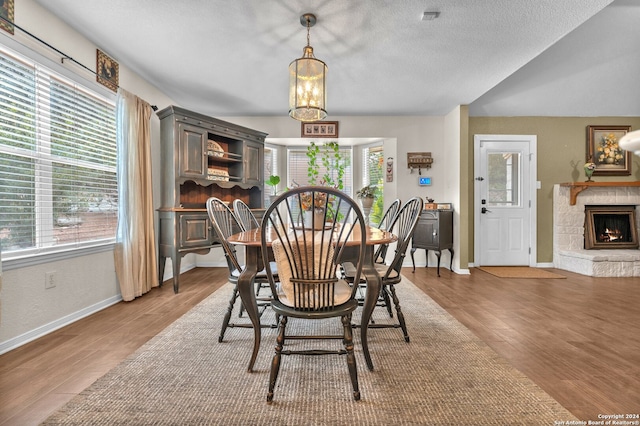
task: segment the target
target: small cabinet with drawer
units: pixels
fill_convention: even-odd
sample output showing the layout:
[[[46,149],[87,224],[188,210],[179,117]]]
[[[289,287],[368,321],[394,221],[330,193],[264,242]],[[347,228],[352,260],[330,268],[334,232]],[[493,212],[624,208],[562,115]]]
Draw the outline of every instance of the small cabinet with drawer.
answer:
[[[429,250],[433,250],[437,258],[437,274],[440,276],[439,270],[440,266],[440,258],[443,250],[448,250],[450,253],[450,268],[451,270],[454,253],[453,246],[453,210],[449,209],[445,210],[423,210],[419,219],[413,236],[411,252],[411,256],[414,272],[415,266],[414,254],[417,249],[426,249],[426,266],[428,266],[428,258]]]
[[[179,214],[179,231],[178,235],[179,249],[187,249],[197,247],[209,247],[213,245],[215,241],[215,235],[211,226],[207,213],[195,212],[191,213],[185,213]]]

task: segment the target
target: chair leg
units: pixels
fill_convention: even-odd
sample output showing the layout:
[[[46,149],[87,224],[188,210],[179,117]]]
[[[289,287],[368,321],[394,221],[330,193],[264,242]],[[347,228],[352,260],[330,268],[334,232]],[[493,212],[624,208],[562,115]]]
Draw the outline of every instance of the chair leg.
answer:
[[[285,337],[285,330],[287,322],[287,317],[283,315],[280,322],[279,333],[276,342],[275,353],[273,358],[270,372],[269,383],[269,388],[267,398],[267,403],[271,403],[273,401],[273,397],[275,386],[279,372],[282,354],[282,350],[284,345]]]
[[[397,317],[401,328],[404,334],[404,338],[406,342],[410,342],[410,340],[407,329],[404,316],[401,310],[400,303],[398,298],[396,294],[395,287],[394,285],[388,285],[396,310]]]
[[[351,315],[342,316],[342,320],[344,331],[344,344],[347,354],[346,358],[353,389],[353,396],[356,401],[360,400],[361,395],[360,394],[358,382],[356,361],[354,353],[353,336],[351,322]]]
[[[220,343],[223,341],[226,330],[229,324],[232,313],[233,307],[238,296],[238,289],[236,284],[233,289],[232,295],[229,301],[229,305],[226,313],[224,317],[218,341]]]
[[[390,318],[393,318],[393,313],[391,303],[391,301],[388,294],[385,290],[384,286],[382,286],[380,292],[381,292],[381,296],[384,302],[388,312]]]

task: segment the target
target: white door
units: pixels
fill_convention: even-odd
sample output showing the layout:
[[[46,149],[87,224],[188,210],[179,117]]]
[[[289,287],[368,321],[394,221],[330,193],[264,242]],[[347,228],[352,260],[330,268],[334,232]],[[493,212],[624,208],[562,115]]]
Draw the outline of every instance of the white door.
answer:
[[[513,266],[520,265],[535,266],[537,261],[536,256],[536,192],[536,135],[474,135],[475,158],[474,213],[474,266]]]

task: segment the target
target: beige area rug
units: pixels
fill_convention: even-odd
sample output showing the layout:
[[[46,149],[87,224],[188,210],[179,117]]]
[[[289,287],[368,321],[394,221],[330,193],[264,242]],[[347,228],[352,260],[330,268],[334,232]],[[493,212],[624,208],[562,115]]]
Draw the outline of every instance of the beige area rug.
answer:
[[[551,425],[576,419],[540,388],[515,369],[416,287],[405,279],[397,288],[412,340],[406,344],[399,329],[372,329],[369,333],[369,344],[376,370],[367,371],[357,335],[356,354],[362,401],[353,401],[345,356],[284,356],[272,406],[266,403],[268,372],[275,342],[275,330],[265,329],[255,372],[249,374],[246,369],[252,346],[252,333],[246,329],[235,328],[228,331],[223,344],[216,341],[230,290],[229,284],[207,298],[47,419],[45,425],[413,425]],[[316,323],[290,319],[290,327],[313,327]],[[388,319],[383,309],[376,309],[374,316],[379,323]],[[320,328],[339,327],[339,321],[325,321]],[[309,341],[294,341],[293,345],[311,345]]]
[[[500,278],[527,278],[550,279],[562,279],[567,277],[565,276],[538,268],[522,266],[484,266],[477,268],[479,269]]]

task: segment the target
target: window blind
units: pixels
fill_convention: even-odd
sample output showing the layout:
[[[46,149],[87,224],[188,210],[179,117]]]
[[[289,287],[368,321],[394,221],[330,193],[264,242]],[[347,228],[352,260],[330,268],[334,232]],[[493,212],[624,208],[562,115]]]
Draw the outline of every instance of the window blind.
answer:
[[[382,189],[384,175],[383,174],[384,160],[383,145],[378,146],[372,146],[364,148],[362,157],[363,161],[362,169],[363,171],[363,186],[370,185],[378,185],[381,191]]]
[[[0,239],[4,259],[113,241],[117,222],[116,140],[115,107],[113,102],[97,95],[49,69],[0,47]]]
[[[309,184],[308,173],[308,163],[307,150],[304,148],[288,148],[288,176],[291,184],[296,185],[305,186]],[[352,150],[350,147],[340,148],[339,152],[345,160],[346,164],[343,180],[343,192],[351,196],[353,195],[353,191],[352,160]],[[318,161],[318,183],[322,180],[322,176],[326,173],[332,174],[333,177],[336,178],[337,173],[324,167],[321,161]]]

